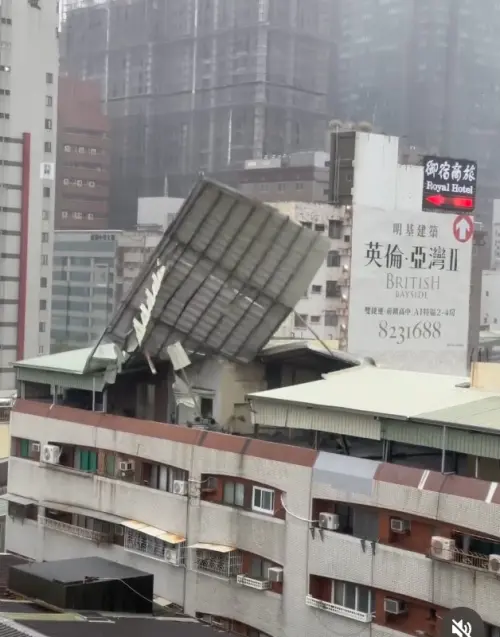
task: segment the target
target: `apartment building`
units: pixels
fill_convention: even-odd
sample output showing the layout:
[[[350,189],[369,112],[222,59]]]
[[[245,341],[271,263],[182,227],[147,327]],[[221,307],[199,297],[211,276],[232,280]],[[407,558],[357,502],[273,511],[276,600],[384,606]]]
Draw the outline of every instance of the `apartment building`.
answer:
[[[108,121],[103,112],[99,82],[61,76],[59,83],[57,153],[57,187],[55,225],[56,229],[84,229],[91,230],[108,228],[110,143]]]
[[[352,216],[352,206],[336,207],[326,204],[312,204],[293,202],[279,202],[273,204],[281,213],[287,215],[303,227],[313,230],[327,237],[330,243],[330,248],[326,259],[320,267],[295,308],[295,312],[290,315],[275,334],[276,337],[285,338],[317,338],[336,341],[342,339],[345,332],[345,323],[348,312],[348,288],[350,280],[349,273],[351,246]]]
[[[118,231],[56,231],[54,245],[51,338],[51,348],[53,352],[89,345],[98,339],[107,326],[113,314],[163,235],[162,229],[153,227],[133,232]]]
[[[0,5],[0,209],[0,263],[1,267],[0,288],[0,390],[14,389],[15,379],[11,364],[24,356],[35,356],[48,350],[49,341],[52,244],[52,232],[54,213],[54,173],[56,149],[58,54],[58,17],[56,0],[40,3],[5,0]]]
[[[439,635],[440,620],[448,609],[466,605],[479,613],[488,626],[488,635],[496,635],[500,625],[498,567],[500,559],[498,474],[499,440],[492,401],[500,398],[492,386],[491,367],[477,366],[476,379],[488,391],[465,386],[464,378],[387,370],[367,365],[334,373],[317,382],[252,394],[248,397],[262,436],[284,428],[292,442],[300,432],[307,434],[299,446],[205,431],[67,406],[63,400],[46,401],[49,370],[40,366],[38,379],[22,380],[11,420],[12,451],[9,462],[7,550],[37,561],[96,555],[154,574],[154,593],[182,607],[186,613],[243,635],[293,636],[362,635],[401,637],[418,634]],[[92,374],[82,375],[78,383],[90,399]]]

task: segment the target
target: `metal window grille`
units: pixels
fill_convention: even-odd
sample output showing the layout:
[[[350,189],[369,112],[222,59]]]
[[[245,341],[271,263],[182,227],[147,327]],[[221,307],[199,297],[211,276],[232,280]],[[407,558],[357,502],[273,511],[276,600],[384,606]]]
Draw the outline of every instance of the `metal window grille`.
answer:
[[[147,556],[153,559],[164,561],[175,566],[183,566],[185,562],[185,542],[174,545],[166,542],[162,540],[131,529],[125,529],[124,544],[124,549],[131,552]]]
[[[189,548],[189,569],[196,572],[205,573],[223,579],[229,579],[241,574],[242,566],[242,555],[237,551],[222,553],[205,549]]]

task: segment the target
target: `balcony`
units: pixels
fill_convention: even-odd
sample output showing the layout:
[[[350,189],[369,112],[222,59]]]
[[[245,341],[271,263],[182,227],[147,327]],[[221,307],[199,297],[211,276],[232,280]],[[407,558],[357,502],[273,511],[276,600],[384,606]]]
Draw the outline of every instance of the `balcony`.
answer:
[[[308,594],[306,597],[306,604],[307,606],[345,617],[363,623],[370,623],[373,617],[371,613],[366,613],[332,603],[317,599]]]
[[[39,502],[54,500],[57,494],[57,502],[53,502],[55,509],[57,504],[68,504],[90,510],[99,511],[125,519],[137,519],[147,522],[153,522],[159,527],[180,535],[186,535],[187,498],[186,497],[122,481],[55,465],[48,465],[29,460],[12,457],[9,460],[9,487],[12,492]]]
[[[258,590],[267,590],[271,589],[272,584],[269,580],[259,579],[253,578],[243,574],[239,574],[237,577],[237,584]]]
[[[209,575],[216,578],[227,580],[234,578],[241,573],[242,561],[241,553],[233,547],[204,543],[199,543],[188,547],[189,553],[188,569],[192,571]]]
[[[185,538],[150,526],[133,521],[127,521],[122,524],[125,526],[124,543],[124,549],[129,552],[137,554],[164,562],[172,566],[183,566],[185,555]]]
[[[92,530],[42,516],[38,516],[38,521],[41,526],[69,535],[94,542],[98,544],[112,542],[112,534]]]

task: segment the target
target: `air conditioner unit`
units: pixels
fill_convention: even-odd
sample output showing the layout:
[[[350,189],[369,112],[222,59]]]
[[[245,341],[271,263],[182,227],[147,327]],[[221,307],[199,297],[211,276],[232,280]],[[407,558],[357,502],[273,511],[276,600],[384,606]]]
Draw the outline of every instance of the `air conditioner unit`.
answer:
[[[389,614],[398,615],[405,613],[407,609],[406,605],[403,601],[389,598],[384,598],[384,611]]]
[[[164,552],[164,558],[167,563],[177,566],[179,563],[179,555],[177,549],[166,548]]]
[[[432,557],[446,561],[452,561],[454,556],[455,545],[455,541],[449,538],[442,537],[438,536],[433,536],[431,540],[431,555]]]
[[[489,554],[488,570],[493,573],[500,575],[500,555],[495,554],[491,554],[490,556]]]
[[[282,582],[283,580],[283,568],[279,567],[270,567],[268,570],[268,577],[269,581],[274,582]]]
[[[179,495],[186,495],[188,490],[188,485],[187,481],[179,480],[174,480],[173,485],[173,493]]]
[[[48,464],[58,464],[60,458],[61,452],[61,448],[58,446],[49,444],[43,445],[41,456],[41,461]]]
[[[339,523],[339,516],[336,514],[323,512],[319,514],[319,527],[323,529],[331,530],[333,531],[338,529],[340,524]]]
[[[123,474],[128,474],[134,471],[134,466],[135,466],[133,461],[120,461],[119,464],[119,471]]]
[[[31,445],[31,451],[36,453],[40,452],[40,443],[33,442]]]
[[[410,529],[410,522],[407,520],[396,518],[391,518],[390,523],[390,528],[392,532],[400,534],[407,533]]]

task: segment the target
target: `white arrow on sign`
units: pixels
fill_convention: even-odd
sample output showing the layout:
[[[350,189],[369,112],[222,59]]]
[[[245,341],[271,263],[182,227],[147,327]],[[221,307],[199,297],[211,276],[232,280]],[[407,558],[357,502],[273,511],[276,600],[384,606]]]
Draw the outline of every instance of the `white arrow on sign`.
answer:
[[[465,241],[467,238],[471,230],[469,222],[464,218],[463,217],[456,225],[456,229],[458,232],[458,239],[461,241]]]

